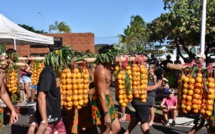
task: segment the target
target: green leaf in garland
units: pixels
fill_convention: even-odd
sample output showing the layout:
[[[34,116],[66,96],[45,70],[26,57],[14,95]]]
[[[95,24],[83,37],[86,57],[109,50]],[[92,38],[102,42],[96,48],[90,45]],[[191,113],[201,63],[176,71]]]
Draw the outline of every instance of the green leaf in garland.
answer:
[[[131,87],[130,78],[126,71],[124,71],[125,75],[125,79],[126,89],[127,94],[130,94],[131,92]]]

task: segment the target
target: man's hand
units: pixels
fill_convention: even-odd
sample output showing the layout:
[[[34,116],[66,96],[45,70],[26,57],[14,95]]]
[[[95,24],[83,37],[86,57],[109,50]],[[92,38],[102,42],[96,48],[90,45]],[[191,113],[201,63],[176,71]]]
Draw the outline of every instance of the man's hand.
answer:
[[[106,126],[110,126],[111,122],[110,115],[108,114],[106,114],[104,118],[104,122]]]
[[[36,134],[43,134],[45,132],[48,127],[48,126],[47,122],[43,121],[41,121],[40,125],[37,130]]]
[[[162,84],[162,80],[159,80],[155,85],[158,87],[160,87]]]
[[[10,125],[18,121],[18,116],[16,112],[14,111],[11,112],[10,121]]]
[[[104,134],[109,134],[111,129],[111,122],[110,115],[108,114],[106,114],[104,118],[104,125],[106,126],[106,130],[105,130]]]

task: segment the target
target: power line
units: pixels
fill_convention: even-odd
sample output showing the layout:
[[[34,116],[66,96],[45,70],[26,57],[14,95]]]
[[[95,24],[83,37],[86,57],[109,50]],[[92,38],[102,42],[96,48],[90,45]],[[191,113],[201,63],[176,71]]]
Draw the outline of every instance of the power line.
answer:
[[[115,36],[114,37],[110,37],[112,36],[108,37],[93,37],[96,38],[120,38]]]

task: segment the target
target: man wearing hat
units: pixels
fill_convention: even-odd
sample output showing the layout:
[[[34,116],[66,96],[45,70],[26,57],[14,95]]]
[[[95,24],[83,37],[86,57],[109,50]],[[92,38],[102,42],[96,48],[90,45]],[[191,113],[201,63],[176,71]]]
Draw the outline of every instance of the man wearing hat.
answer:
[[[172,122],[172,126],[175,126],[176,123],[175,122],[176,118],[178,114],[177,107],[177,103],[178,101],[176,96],[174,96],[174,91],[173,89],[169,89],[168,94],[168,96],[163,99],[160,105],[161,108],[163,112],[164,118],[164,123],[165,127],[169,122],[168,121],[169,117],[168,116],[169,112],[171,112],[173,120]]]
[[[206,66],[205,61],[206,57],[205,54],[201,53],[200,53],[196,55],[197,59],[196,58],[197,62],[196,60],[197,64],[199,64],[199,67],[205,67]]]

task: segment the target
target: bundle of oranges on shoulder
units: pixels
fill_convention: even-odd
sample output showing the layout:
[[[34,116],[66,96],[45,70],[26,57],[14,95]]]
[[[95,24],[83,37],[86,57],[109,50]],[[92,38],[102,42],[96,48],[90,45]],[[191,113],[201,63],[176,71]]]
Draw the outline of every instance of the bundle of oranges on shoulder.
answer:
[[[179,79],[179,101],[178,106],[181,112],[186,113],[184,114],[191,113],[197,114],[201,113],[204,117],[208,117],[212,115],[214,100],[215,93],[214,78],[212,77],[207,77],[209,76],[207,72],[201,71],[204,69],[198,69],[195,67],[193,67],[191,71],[187,72],[183,72],[183,76],[182,74],[180,81]]]
[[[133,64],[129,65],[128,62],[128,60],[123,61],[125,62],[121,62],[118,64],[120,65],[115,67],[115,78],[116,89],[117,95],[119,99],[119,104],[123,107],[125,107],[129,101],[130,103],[134,97],[135,98],[139,99],[143,102],[146,102],[147,95],[147,91],[144,89],[147,87],[148,81],[148,72],[145,66],[142,64],[144,59],[140,60],[142,58],[138,57],[138,61],[136,60]],[[126,59],[128,59],[127,56]]]
[[[80,69],[76,67],[73,69],[69,69],[67,66],[62,72],[60,76],[61,97],[61,106],[66,108],[67,110],[71,110],[74,105],[74,108],[80,109],[88,104],[88,100],[89,82],[89,75],[88,71],[85,67],[81,69]]]

